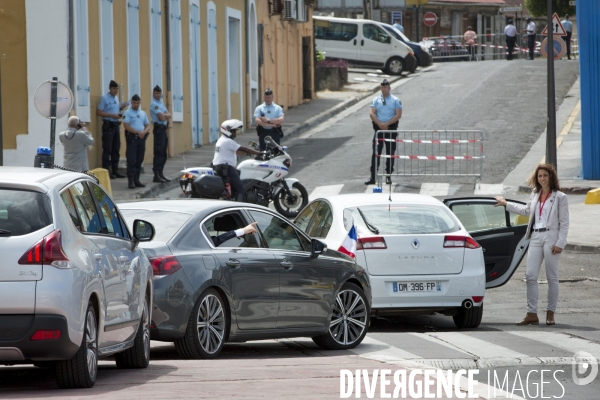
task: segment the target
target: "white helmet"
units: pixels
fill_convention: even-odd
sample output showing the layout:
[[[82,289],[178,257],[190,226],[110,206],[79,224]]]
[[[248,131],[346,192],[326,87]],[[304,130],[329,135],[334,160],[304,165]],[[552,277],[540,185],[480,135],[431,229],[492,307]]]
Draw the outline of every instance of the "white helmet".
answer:
[[[232,134],[235,135],[237,130],[243,127],[243,123],[240,121],[236,119],[230,119],[232,120],[227,120],[222,123],[220,129],[220,130],[224,135],[228,137],[232,137]]]

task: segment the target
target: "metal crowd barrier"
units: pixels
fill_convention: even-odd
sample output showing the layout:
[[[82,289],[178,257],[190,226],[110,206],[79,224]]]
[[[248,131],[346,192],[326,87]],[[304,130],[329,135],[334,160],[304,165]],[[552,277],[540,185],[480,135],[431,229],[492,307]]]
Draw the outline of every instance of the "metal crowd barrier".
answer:
[[[391,158],[394,162],[394,176],[437,176],[460,177],[474,177],[478,188],[481,181],[484,156],[482,131],[472,130],[419,130],[415,131],[405,130],[380,130],[375,137],[376,142],[385,142],[380,156],[380,165],[377,171],[376,175],[379,186],[381,186],[382,178],[389,175],[385,173],[387,160]],[[387,147],[392,147],[396,143],[396,149],[390,154],[386,153]],[[379,138],[379,133],[384,134]]]
[[[472,47],[466,44],[462,35],[456,36],[445,36],[425,38],[423,40],[424,44],[428,47],[434,62],[452,61],[489,60],[506,59],[508,52],[504,33],[498,34],[478,34],[476,42]],[[517,59],[526,57],[528,52],[527,45],[527,38],[517,32],[516,45],[513,52],[513,58]],[[536,43],[536,54],[539,54],[539,43]]]

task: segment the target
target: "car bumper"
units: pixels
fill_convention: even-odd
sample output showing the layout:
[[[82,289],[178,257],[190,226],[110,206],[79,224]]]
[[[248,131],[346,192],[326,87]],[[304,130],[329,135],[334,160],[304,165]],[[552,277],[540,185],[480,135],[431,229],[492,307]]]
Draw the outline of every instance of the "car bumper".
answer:
[[[80,346],[73,343],[69,338],[67,321],[65,317],[60,315],[36,315],[32,314],[24,315],[6,315],[0,315],[0,362],[33,361],[65,360],[73,358]],[[45,340],[31,341],[31,337],[39,330],[60,330],[60,338],[51,340]]]
[[[465,300],[473,300],[472,296],[485,296],[485,273],[483,268],[472,272],[466,271],[456,275],[433,275],[411,276],[369,276],[372,287],[372,310],[379,310],[390,309],[399,310],[422,309],[444,309],[460,307]],[[408,283],[411,282],[435,282],[435,290],[426,292],[406,292],[401,290],[399,283]],[[396,291],[394,291],[394,283],[396,283]],[[473,305],[478,306],[479,302]]]
[[[415,71],[415,70],[417,66],[417,62],[416,57],[410,54],[406,54],[408,55],[404,58],[406,66],[406,70],[411,72]]]
[[[417,57],[418,61],[420,67],[427,67],[432,65],[433,61],[432,56],[428,53],[424,51],[414,55]]]

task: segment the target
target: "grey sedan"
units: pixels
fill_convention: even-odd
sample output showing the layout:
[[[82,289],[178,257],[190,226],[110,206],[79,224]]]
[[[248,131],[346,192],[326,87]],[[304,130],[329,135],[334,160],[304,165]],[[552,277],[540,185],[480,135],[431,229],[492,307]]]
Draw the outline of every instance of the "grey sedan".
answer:
[[[326,349],[347,349],[355,347],[363,340],[370,322],[371,288],[366,272],[350,258],[336,251],[328,250],[323,243],[307,236],[291,223],[267,208],[243,203],[191,199],[181,200],[135,202],[119,205],[128,224],[142,216],[156,227],[156,236],[152,242],[141,244],[154,269],[154,307],[151,325],[151,339],[174,342],[181,357],[192,359],[217,357],[225,342],[294,337],[311,337],[316,344]],[[228,239],[217,246],[216,236],[239,229],[257,221],[258,232]]]

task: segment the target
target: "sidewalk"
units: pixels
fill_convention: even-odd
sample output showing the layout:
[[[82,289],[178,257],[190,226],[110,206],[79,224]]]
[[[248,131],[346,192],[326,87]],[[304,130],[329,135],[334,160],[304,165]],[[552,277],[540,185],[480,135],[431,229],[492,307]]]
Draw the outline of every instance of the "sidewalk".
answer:
[[[285,121],[283,125],[284,136],[282,143],[307,131],[365,98],[371,96],[380,89],[380,82],[386,77],[392,84],[408,75],[394,76],[373,73],[373,70],[357,69],[350,69],[348,76],[349,83],[345,86],[343,91],[332,92],[328,91],[317,92],[317,98],[303,104],[288,109],[285,113]],[[191,167],[205,167],[211,164],[214,154],[214,142],[167,159],[163,174],[171,181],[164,183],[153,183],[151,165],[146,164],[145,173],[139,179],[146,184],[146,188],[127,189],[127,179],[115,179],[111,181],[113,197],[116,201],[140,198],[150,198],[179,186],[180,170]],[[256,128],[244,128],[244,133],[237,138],[238,143],[245,144],[252,140],[257,141]]]

